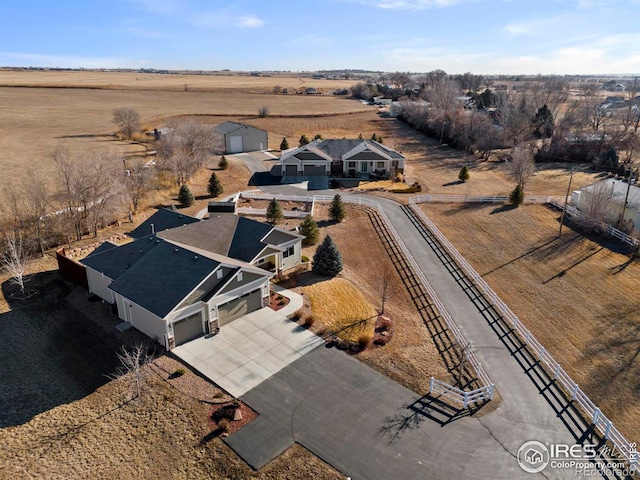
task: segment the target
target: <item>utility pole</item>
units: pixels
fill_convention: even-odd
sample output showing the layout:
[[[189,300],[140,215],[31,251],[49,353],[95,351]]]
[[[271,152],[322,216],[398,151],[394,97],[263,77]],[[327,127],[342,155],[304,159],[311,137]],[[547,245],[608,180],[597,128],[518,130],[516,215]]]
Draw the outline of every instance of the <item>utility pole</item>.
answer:
[[[627,180],[628,185],[625,198],[623,205],[623,207],[622,214],[618,223],[618,230],[622,230],[623,225],[624,221],[624,216],[626,212],[627,204],[631,186],[635,183],[635,179],[631,178],[632,171],[630,168],[629,174]]]
[[[570,178],[566,194],[560,222],[558,237],[559,238],[561,237],[562,229],[566,212],[568,200],[569,192],[570,194],[572,180],[574,172],[573,166],[571,169]]]

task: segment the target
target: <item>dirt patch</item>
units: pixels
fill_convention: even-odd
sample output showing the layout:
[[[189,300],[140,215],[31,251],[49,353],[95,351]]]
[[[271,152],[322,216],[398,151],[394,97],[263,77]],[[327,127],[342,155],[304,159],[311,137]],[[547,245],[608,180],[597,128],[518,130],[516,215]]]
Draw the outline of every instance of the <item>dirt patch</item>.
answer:
[[[277,311],[283,308],[290,303],[290,299],[276,292],[270,292],[269,306],[272,310]]]
[[[508,210],[497,209],[495,205],[448,205],[422,204],[423,209],[449,239],[588,395],[629,439],[640,439],[640,313],[636,294],[640,287],[640,263],[610,248],[612,241],[586,237],[566,227],[561,238],[557,238],[559,213],[544,206],[530,205]]]

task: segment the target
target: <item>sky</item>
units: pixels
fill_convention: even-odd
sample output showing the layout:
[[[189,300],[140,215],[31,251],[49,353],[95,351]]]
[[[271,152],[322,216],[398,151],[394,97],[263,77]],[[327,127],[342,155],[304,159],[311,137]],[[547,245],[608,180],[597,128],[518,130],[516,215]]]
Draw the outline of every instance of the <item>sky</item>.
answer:
[[[640,70],[640,0],[251,0],[59,0],[1,0],[0,5],[0,66],[83,68],[143,68],[209,70],[278,70],[307,71],[341,69],[363,69],[381,71],[425,72],[440,69],[450,73],[505,74],[639,74]]]

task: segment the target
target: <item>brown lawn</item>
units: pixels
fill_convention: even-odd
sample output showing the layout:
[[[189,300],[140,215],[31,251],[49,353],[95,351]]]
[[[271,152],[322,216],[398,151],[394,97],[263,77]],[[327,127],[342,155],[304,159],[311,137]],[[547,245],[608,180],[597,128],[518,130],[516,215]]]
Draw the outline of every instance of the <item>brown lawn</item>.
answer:
[[[632,442],[640,438],[640,313],[637,293],[640,288],[640,264],[613,250],[596,238],[591,240],[568,228],[564,228],[562,237],[557,239],[559,213],[542,206],[527,206],[496,212],[497,205],[477,205],[471,206],[422,204],[423,209],[458,249],[603,411]]]

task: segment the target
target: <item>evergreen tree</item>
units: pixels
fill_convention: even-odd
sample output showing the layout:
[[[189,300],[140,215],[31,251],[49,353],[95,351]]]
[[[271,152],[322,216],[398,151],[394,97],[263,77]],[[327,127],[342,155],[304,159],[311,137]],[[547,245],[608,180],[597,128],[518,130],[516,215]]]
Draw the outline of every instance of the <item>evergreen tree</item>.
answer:
[[[523,188],[519,185],[518,184],[510,194],[509,196],[509,200],[512,205],[517,206],[523,203],[524,199],[524,192]]]
[[[333,198],[329,208],[329,215],[332,221],[341,222],[345,219],[346,215],[346,211],[344,203],[343,203],[340,195],[336,194]]]
[[[555,125],[553,115],[546,104],[539,108],[535,116],[533,121],[534,131],[534,135],[538,138],[548,138],[552,137]]]
[[[211,197],[216,197],[223,193],[223,188],[215,172],[213,172],[209,180],[207,189]]]
[[[299,142],[299,146],[301,147],[308,144],[310,142],[306,135],[303,134],[300,138]]]
[[[280,145],[280,150],[285,150],[289,149],[289,146],[287,138],[285,136],[282,141]]]
[[[319,231],[318,226],[316,222],[311,215],[307,215],[304,219],[299,228],[299,233],[305,236],[305,239],[302,240],[302,244],[305,246],[313,245],[317,243],[319,236]]]
[[[469,171],[467,167],[468,166],[463,166],[460,171],[458,177],[461,182],[465,183],[470,177]]]
[[[371,136],[371,140],[376,141],[378,140],[377,137],[376,133],[373,133],[372,138]]]
[[[184,207],[188,207],[194,204],[195,200],[193,195],[188,186],[183,184],[179,190],[178,199],[179,203]]]
[[[312,269],[314,273],[324,276],[334,277],[340,273],[343,267],[341,255],[331,237],[327,235],[321,245],[317,248],[313,258]]]
[[[225,170],[227,169],[229,165],[228,161],[224,155],[220,158],[220,159],[218,166],[220,169]]]
[[[322,135],[318,133],[314,136],[314,140],[322,140]]]
[[[362,133],[360,133],[358,137],[359,140],[363,140],[364,139]]]
[[[383,144],[383,137],[381,136],[379,136],[377,140],[378,143]]]
[[[283,214],[282,209],[278,201],[274,197],[270,202],[267,209],[266,214],[267,221],[269,221],[274,224],[276,224],[284,218]]]
[[[177,211],[177,209],[174,204],[171,204],[167,209],[175,212]]]

